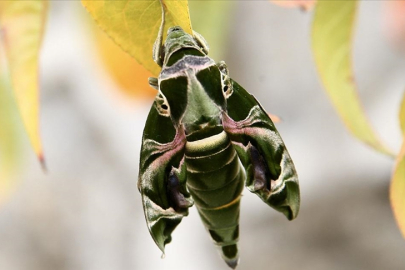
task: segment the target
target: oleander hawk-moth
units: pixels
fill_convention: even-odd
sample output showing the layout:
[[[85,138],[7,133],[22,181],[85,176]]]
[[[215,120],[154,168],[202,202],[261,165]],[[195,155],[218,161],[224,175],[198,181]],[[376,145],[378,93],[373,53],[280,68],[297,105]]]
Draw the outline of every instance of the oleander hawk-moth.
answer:
[[[215,63],[208,55],[208,46],[202,36],[195,32],[191,36],[179,27],[173,27],[168,30],[166,41],[162,44],[163,21],[154,47],[153,53],[154,61],[162,67],[158,78],[150,78],[148,83],[159,91],[147,119],[143,135],[138,186],[141,193],[144,212],[149,230],[158,247],[164,252],[165,245],[171,241],[171,234],[183,217],[188,215],[188,208],[195,204],[199,214],[214,243],[218,246],[222,257],[231,268],[236,268],[238,261],[239,214],[241,194],[244,184],[252,192],[259,196],[266,204],[281,212],[291,221],[298,215],[300,201],[298,179],[294,165],[284,144],[272,121],[257,100],[230,77],[225,62]]]

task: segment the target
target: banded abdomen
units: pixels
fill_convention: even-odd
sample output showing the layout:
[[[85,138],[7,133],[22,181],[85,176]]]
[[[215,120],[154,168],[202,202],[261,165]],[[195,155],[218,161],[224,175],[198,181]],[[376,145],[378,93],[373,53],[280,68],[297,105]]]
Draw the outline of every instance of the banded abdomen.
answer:
[[[194,201],[201,218],[204,224],[214,241],[220,249],[222,256],[229,266],[236,267],[238,260],[238,253],[237,244],[239,232],[239,209],[241,194],[246,176],[244,170],[241,168],[238,156],[230,140],[225,132],[221,129],[216,134],[200,139],[195,140],[188,136],[185,151],[185,159],[187,170],[187,187]]]

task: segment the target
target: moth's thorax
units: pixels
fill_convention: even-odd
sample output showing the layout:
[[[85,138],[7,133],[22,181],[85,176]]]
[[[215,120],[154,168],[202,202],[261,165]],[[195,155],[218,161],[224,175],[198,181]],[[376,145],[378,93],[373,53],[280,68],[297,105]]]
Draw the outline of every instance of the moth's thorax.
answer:
[[[187,73],[187,79],[188,83],[187,92],[187,105],[181,121],[185,129],[186,134],[190,134],[196,131],[206,128],[211,128],[221,124],[221,118],[220,120],[221,111],[219,107],[208,94],[206,89],[202,83],[198,79],[194,70],[189,70]]]
[[[171,59],[167,62],[171,65],[164,65],[158,79],[159,83],[159,88],[163,96],[165,96],[169,105],[173,122],[184,127],[186,134],[190,134],[201,129],[208,127],[214,127],[221,124],[220,116],[224,107],[224,100],[221,88],[221,76],[219,70],[214,61],[214,60],[194,49],[183,49],[172,54]]]

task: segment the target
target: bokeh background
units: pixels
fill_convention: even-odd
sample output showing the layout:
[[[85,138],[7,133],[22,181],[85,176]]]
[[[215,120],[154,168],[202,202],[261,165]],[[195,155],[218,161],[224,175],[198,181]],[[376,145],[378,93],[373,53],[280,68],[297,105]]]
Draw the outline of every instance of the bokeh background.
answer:
[[[179,270],[228,269],[221,259],[193,208],[173,234],[173,242],[167,246],[165,259],[149,235],[143,215],[140,195],[136,187],[142,130],[153,99],[153,90],[142,90],[142,95],[126,94],[112,77],[100,55],[100,46],[91,20],[79,1],[52,1],[41,57],[41,127],[48,172],[42,172],[25,135],[21,135],[19,174],[15,175],[15,191],[0,207],[0,270],[85,270],[174,269]],[[293,158],[300,177],[302,204],[298,218],[290,222],[245,190],[243,195],[240,223],[240,269],[320,269],[405,269],[405,242],[396,225],[389,205],[388,188],[394,162],[357,141],[346,131],[323,90],[316,72],[310,48],[311,12],[278,7],[267,1],[227,1],[219,3],[219,8],[201,12],[199,5],[205,4],[191,1],[191,18],[195,30],[203,34],[211,45],[215,60],[226,60],[232,77],[257,97],[268,111],[283,119],[277,126]],[[356,79],[362,101],[371,121],[391,149],[399,149],[401,141],[397,115],[405,81],[405,54],[389,40],[384,1],[361,1],[354,45],[354,58]],[[214,12],[223,20],[206,25]],[[138,81],[140,71],[135,71],[132,79]]]

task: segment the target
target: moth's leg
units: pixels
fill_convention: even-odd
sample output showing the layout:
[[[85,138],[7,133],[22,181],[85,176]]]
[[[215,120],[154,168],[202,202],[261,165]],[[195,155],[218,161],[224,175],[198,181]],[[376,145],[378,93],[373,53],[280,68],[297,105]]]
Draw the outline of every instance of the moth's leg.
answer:
[[[149,85],[153,88],[157,90],[159,90],[158,79],[154,77],[149,77],[148,79]]]
[[[169,204],[178,212],[186,210],[194,204],[186,188],[186,166],[184,162],[184,157],[180,164],[180,169],[172,168],[172,169],[168,177],[167,184],[167,188],[166,186],[169,202]]]
[[[248,180],[253,180],[252,182],[252,186],[257,192],[257,190],[266,189],[269,191],[271,190],[270,179],[268,179],[268,169],[266,165],[263,157],[259,152],[255,146],[249,144],[248,149],[249,159],[251,163],[252,167],[252,177]]]

